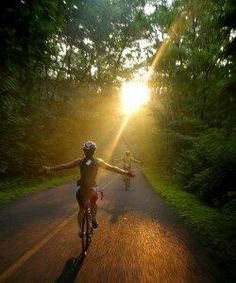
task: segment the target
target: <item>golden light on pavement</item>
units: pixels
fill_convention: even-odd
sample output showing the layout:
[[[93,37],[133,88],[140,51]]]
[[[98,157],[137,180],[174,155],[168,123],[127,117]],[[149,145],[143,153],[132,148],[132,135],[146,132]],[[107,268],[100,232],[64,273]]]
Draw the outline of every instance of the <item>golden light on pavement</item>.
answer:
[[[144,83],[134,82],[126,82],[122,85],[121,94],[121,98],[123,111],[127,114],[131,114],[149,101],[150,95],[149,88]]]

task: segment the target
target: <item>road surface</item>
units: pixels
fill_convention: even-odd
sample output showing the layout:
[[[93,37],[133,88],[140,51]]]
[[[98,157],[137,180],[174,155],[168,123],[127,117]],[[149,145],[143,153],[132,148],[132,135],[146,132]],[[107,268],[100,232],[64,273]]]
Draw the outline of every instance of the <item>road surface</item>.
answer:
[[[104,187],[104,200],[99,203],[98,219],[100,227],[96,230],[86,257],[82,258],[76,218],[77,206],[75,199],[76,188],[74,184],[65,185],[26,197],[0,208],[0,282],[93,282],[178,282],[202,283],[207,282],[224,282],[213,257],[209,253],[201,244],[194,233],[190,231],[157,194],[154,193],[142,173],[140,171],[133,181],[131,190],[127,192],[123,189],[122,176],[111,174],[100,182]]]

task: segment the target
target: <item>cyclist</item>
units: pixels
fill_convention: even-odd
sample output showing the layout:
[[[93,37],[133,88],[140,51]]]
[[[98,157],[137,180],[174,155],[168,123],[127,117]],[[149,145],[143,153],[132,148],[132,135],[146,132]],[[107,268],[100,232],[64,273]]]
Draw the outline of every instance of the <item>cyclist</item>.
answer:
[[[115,161],[123,161],[123,169],[128,171],[132,170],[131,169],[132,162],[140,164],[144,164],[142,163],[144,162],[137,160],[132,156],[131,155],[129,150],[126,150],[124,156],[120,158],[116,159],[112,159]],[[127,181],[127,186],[130,187],[130,179],[128,183]],[[125,179],[124,180],[125,182]]]
[[[131,155],[129,150],[126,150],[124,156],[120,158],[116,159],[112,159],[115,161],[123,161],[123,169],[126,170],[130,171],[132,163],[132,162],[140,164],[144,164],[142,163],[144,162],[137,160],[132,156]]]
[[[65,169],[69,169],[79,167],[80,171],[80,178],[77,183],[77,187],[78,189],[76,195],[77,200],[79,205],[78,219],[79,229],[80,229],[79,234],[81,238],[81,227],[82,219],[84,208],[84,200],[89,198],[91,205],[91,209],[93,220],[92,219],[93,228],[97,228],[98,224],[96,219],[97,207],[96,200],[97,202],[97,194],[94,188],[96,185],[96,178],[99,167],[117,173],[129,176],[130,177],[134,177],[134,174],[127,170],[123,170],[117,167],[111,165],[105,162],[99,158],[94,158],[93,156],[96,149],[96,145],[93,141],[88,141],[83,145],[83,149],[85,157],[77,159],[68,163],[54,166],[53,167],[43,166],[41,172],[45,172],[56,171]]]

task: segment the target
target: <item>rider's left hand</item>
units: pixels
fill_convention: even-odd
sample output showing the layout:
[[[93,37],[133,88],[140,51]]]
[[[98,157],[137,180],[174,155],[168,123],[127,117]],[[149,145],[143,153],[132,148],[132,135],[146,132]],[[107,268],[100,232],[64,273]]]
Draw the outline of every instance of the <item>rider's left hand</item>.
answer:
[[[42,173],[40,174],[45,173],[49,173],[50,171],[50,167],[46,166],[42,166],[39,171],[39,173]]]

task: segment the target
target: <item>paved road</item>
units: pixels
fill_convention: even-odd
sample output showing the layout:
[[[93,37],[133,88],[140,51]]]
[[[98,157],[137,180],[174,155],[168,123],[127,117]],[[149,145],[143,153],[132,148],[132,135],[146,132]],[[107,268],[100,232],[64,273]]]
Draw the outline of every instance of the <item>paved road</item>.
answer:
[[[98,219],[99,227],[96,231],[91,245],[85,260],[80,257],[81,250],[77,232],[75,192],[76,188],[73,184],[62,186],[21,199],[14,203],[3,206],[0,210],[0,282],[121,282],[202,282],[224,282],[213,259],[201,245],[192,232],[188,230],[182,222],[151,189],[142,173],[139,173],[133,182],[131,190],[127,192],[123,190],[121,177],[112,175],[113,179],[104,178],[101,182],[105,187],[104,191],[105,195],[104,200],[99,203]]]

